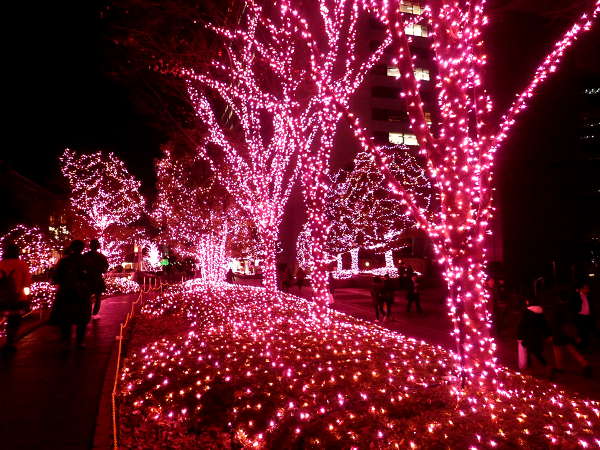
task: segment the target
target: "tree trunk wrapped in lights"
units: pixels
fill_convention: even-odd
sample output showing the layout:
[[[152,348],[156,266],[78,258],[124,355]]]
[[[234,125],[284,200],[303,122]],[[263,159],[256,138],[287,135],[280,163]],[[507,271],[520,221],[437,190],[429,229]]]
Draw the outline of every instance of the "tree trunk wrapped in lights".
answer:
[[[197,261],[203,278],[213,281],[222,281],[227,267],[227,244],[234,240],[238,241],[248,234],[244,228],[246,219],[228,195],[207,171],[204,163],[185,153],[177,153],[170,147],[164,147],[163,156],[156,164],[157,188],[157,199],[152,215],[159,227],[161,240],[180,256],[193,258]]]
[[[273,18],[256,4],[248,1],[244,23],[235,29],[211,28],[222,38],[225,49],[210,65],[210,69],[200,75],[189,69],[183,69],[178,73],[188,80],[189,93],[199,118],[206,127],[205,142],[198,147],[199,152],[209,163],[218,179],[240,206],[253,219],[265,253],[264,282],[267,289],[276,290],[276,250],[282,214],[297,175],[298,126],[295,122],[302,111],[302,83],[308,81],[308,69],[298,47],[300,29],[291,9],[279,8],[271,9]]]
[[[221,282],[224,280],[227,263],[227,259],[225,256],[225,249],[227,236],[226,232],[218,234],[208,233],[202,236],[199,240],[197,253],[199,262],[198,265],[200,269],[202,278],[211,282]]]
[[[490,335],[490,318],[487,292],[484,286],[487,259],[485,241],[493,209],[492,203],[494,155],[506,138],[519,112],[523,111],[536,90],[558,66],[564,53],[583,32],[589,30],[600,9],[600,2],[596,1],[590,12],[581,16],[556,44],[537,69],[532,80],[495,127],[491,117],[493,102],[483,87],[482,72],[486,60],[480,31],[486,22],[484,1],[465,2],[432,1],[420,17],[402,13],[374,0],[370,5],[388,15],[397,48],[397,58],[393,63],[398,67],[402,90],[401,96],[406,102],[412,130],[417,137],[420,153],[426,160],[427,170],[439,194],[440,209],[436,214],[428,215],[415,196],[412,187],[405,185],[392,174],[386,155],[373,145],[362,129],[357,118],[348,113],[349,121],[361,145],[372,152],[393,192],[404,202],[419,225],[431,237],[439,263],[443,266],[448,288],[448,304],[457,346],[457,358],[465,381],[484,384],[493,379],[490,375],[496,370],[494,341]],[[405,30],[421,20],[428,26],[437,74],[435,80],[439,116],[437,133],[432,130],[425,117],[419,82],[415,75],[415,67],[410,45],[412,40]]]
[[[358,20],[362,13],[367,17],[367,11],[360,0],[315,0],[303,4],[304,15],[287,0],[279,0],[263,7],[252,1],[246,1],[246,12],[241,27],[226,29],[211,27],[225,42],[225,49],[203,74],[199,74],[188,68],[178,70],[179,74],[189,80],[189,91],[198,115],[206,127],[206,145],[200,146],[200,151],[211,163],[220,180],[236,200],[256,221],[258,232],[265,241],[265,248],[274,248],[268,240],[278,231],[284,206],[299,169],[308,214],[311,239],[311,253],[308,259],[315,297],[324,305],[328,296],[326,269],[329,260],[324,247],[327,241],[328,225],[325,213],[324,197],[327,190],[328,166],[337,124],[350,98],[391,40],[390,32],[378,49],[359,62],[356,57]],[[276,279],[271,275],[266,275],[267,281]]]

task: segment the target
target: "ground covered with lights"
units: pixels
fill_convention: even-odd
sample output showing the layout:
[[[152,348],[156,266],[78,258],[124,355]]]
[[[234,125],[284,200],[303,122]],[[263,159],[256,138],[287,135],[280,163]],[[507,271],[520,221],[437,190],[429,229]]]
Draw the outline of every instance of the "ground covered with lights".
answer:
[[[316,305],[288,294],[269,295],[264,289],[231,285],[204,284],[196,281],[177,286],[146,302],[138,319],[120,379],[119,412],[120,439],[122,447],[143,447],[167,440],[173,448],[398,448],[503,448],[516,446],[524,448],[583,448],[600,446],[600,403],[571,397],[550,384],[501,369],[495,376],[497,389],[469,394],[457,389],[452,355],[441,349],[336,312],[325,315]]]

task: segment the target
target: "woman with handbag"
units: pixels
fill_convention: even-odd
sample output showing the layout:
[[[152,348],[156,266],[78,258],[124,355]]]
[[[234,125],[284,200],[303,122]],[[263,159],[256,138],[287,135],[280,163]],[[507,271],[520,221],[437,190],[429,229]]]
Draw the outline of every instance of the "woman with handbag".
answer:
[[[9,351],[14,351],[17,334],[21,323],[21,314],[28,309],[27,299],[31,282],[31,276],[27,264],[23,261],[19,259],[20,253],[19,247],[11,243],[4,246],[2,259],[0,262],[0,314],[6,316],[7,325],[6,330],[6,342],[4,346],[4,350]]]

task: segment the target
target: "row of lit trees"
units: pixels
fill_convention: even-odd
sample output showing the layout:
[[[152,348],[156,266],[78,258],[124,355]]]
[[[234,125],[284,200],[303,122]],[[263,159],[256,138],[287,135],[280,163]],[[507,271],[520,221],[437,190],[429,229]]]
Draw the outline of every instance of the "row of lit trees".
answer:
[[[500,120],[494,119],[493,102],[484,87],[483,71],[486,60],[481,32],[487,21],[485,0],[454,2],[434,0],[419,14],[406,13],[397,0],[321,0],[261,2],[246,0],[240,22],[228,27],[208,26],[220,42],[211,61],[196,68],[179,64],[172,72],[184,79],[191,102],[202,125],[201,136],[194,144],[195,152],[207,161],[215,177],[241,210],[233,214],[228,202],[194,201],[205,187],[194,185],[194,178],[186,174],[186,161],[167,152],[157,169],[171,172],[178,178],[161,180],[156,217],[164,219],[171,240],[179,239],[202,254],[206,272],[212,274],[219,267],[230,229],[249,219],[265,256],[265,284],[268,289],[276,288],[276,250],[283,209],[296,180],[302,185],[308,218],[306,233],[310,241],[308,261],[316,301],[326,303],[331,223],[328,217],[329,163],[337,128],[348,125],[365,151],[372,157],[391,194],[401,203],[403,210],[430,238],[448,285],[448,304],[457,346],[457,357],[465,379],[484,382],[495,369],[494,342],[489,333],[488,295],[485,289],[486,241],[493,209],[493,172],[495,155],[536,90],[558,66],[565,52],[584,31],[589,30],[600,9],[600,0],[568,30],[542,62],[528,85]],[[393,169],[393,159],[370,138],[350,109],[350,100],[371,68],[381,60],[386,48],[394,54],[392,62],[397,68],[411,127],[418,140],[418,151],[436,198],[433,208],[420,194],[419,187]],[[144,208],[138,185],[124,170],[124,166],[111,155],[76,155],[68,151],[63,156],[63,170],[73,192],[72,205],[103,240],[111,227],[121,227],[137,219]],[[405,31],[417,25],[427,25],[435,64],[435,90],[438,113],[434,124],[427,122],[411,49],[412,37]],[[376,18],[384,29],[384,40],[370,53],[361,55],[356,44],[362,39],[360,22]],[[108,176],[105,184],[96,176],[99,171]]]
[[[319,0],[294,3],[280,0],[266,4],[248,0],[241,24],[227,28],[212,27],[225,46],[207,68],[198,72],[186,67],[178,72],[189,81],[190,95],[199,117],[207,127],[206,140],[198,145],[200,153],[211,161],[222,182],[239,203],[256,219],[264,241],[275,241],[282,208],[295,176],[301,180],[307,209],[310,246],[309,264],[316,301],[324,301],[327,296],[327,246],[329,227],[326,211],[329,163],[335,132],[343,116],[364,149],[372,155],[392,191],[416,223],[429,235],[448,284],[448,303],[458,350],[456,354],[466,380],[476,375],[482,381],[495,369],[494,342],[489,333],[488,295],[484,287],[486,259],[485,241],[493,211],[492,199],[494,157],[534,92],[557,68],[566,50],[592,23],[600,8],[598,0],[587,14],[580,17],[545,58],[530,83],[498,123],[493,116],[493,103],[484,86],[483,71],[487,59],[481,35],[487,21],[485,0],[463,2],[433,1],[419,14],[405,13],[397,1]],[[373,65],[378,62],[387,47],[395,54],[392,63],[397,66],[411,128],[416,135],[426,169],[439,199],[439,209],[429,211],[410,185],[390,171],[390,159],[369,137],[349,108],[349,100]],[[435,64],[435,93],[439,112],[435,127],[426,120],[411,45],[413,38],[405,31],[417,25],[427,25]],[[384,41],[371,53],[361,58],[355,47],[359,37],[359,18],[376,16],[386,31]],[[273,275],[267,275],[267,286],[274,286]],[[270,244],[269,256],[274,260],[274,250]]]

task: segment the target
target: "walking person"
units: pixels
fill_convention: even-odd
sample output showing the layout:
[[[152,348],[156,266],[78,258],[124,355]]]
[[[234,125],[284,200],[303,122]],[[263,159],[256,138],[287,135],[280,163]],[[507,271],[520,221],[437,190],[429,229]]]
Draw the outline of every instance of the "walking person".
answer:
[[[26,310],[28,305],[27,300],[31,283],[31,276],[27,264],[23,261],[19,259],[20,251],[19,247],[9,242],[3,249],[3,256],[0,262],[0,315],[6,316],[6,341],[4,347],[4,351],[12,351],[16,350],[15,344],[19,328],[22,320],[21,315]]]
[[[504,280],[498,280],[494,278],[490,278],[487,282],[487,286],[490,294],[490,299],[492,304],[493,320],[493,329],[497,337],[500,336],[505,329],[506,318],[508,313],[508,299]]]
[[[518,326],[517,339],[520,340],[527,351],[528,361],[530,363],[533,355],[544,368],[548,368],[548,364],[543,354],[544,346],[545,341],[550,337],[550,329],[544,315],[542,306],[535,300],[531,300],[527,302],[527,307],[523,313],[521,320]]]
[[[555,364],[552,374],[564,373],[564,360],[565,354],[569,354],[582,368],[582,375],[588,378],[592,378],[592,367],[585,357],[575,348],[577,334],[577,330],[574,324],[569,318],[567,301],[559,301],[555,309],[552,324],[552,342]]]
[[[383,286],[382,279],[379,277],[374,277],[370,291],[373,305],[375,312],[375,320],[378,321],[380,320],[380,314],[383,320],[384,317],[383,303],[381,293]]]
[[[88,272],[89,285],[91,294],[91,298],[94,304],[92,316],[98,316],[101,304],[102,294],[106,290],[106,286],[103,275],[107,272],[109,266],[107,259],[103,254],[99,252],[100,244],[97,239],[90,240],[90,250],[84,254],[85,262]]]
[[[575,323],[578,333],[578,348],[582,351],[587,351],[589,346],[590,336],[594,328],[594,324],[590,301],[589,302],[590,285],[584,282],[580,284],[571,300],[571,305],[572,311],[575,315]]]
[[[86,259],[82,253],[84,246],[83,241],[75,240],[70,244],[65,255],[58,263],[55,269],[53,280],[58,287],[55,301],[51,317],[51,322],[59,326],[63,342],[68,345],[71,339],[72,327],[76,325],[76,340],[78,347],[83,348],[87,325],[91,318],[90,296],[91,292]]]
[[[225,279],[227,283],[232,284],[234,283],[234,273],[232,269],[230,267],[225,276]]]
[[[392,319],[392,307],[394,300],[395,288],[394,281],[386,274],[383,281],[383,286],[381,292],[381,298],[385,311],[384,321]]]
[[[413,273],[410,278],[408,286],[407,297],[407,313],[411,311],[413,302],[415,305],[416,310],[418,313],[422,313],[420,302],[420,288],[418,279],[417,275]]]

